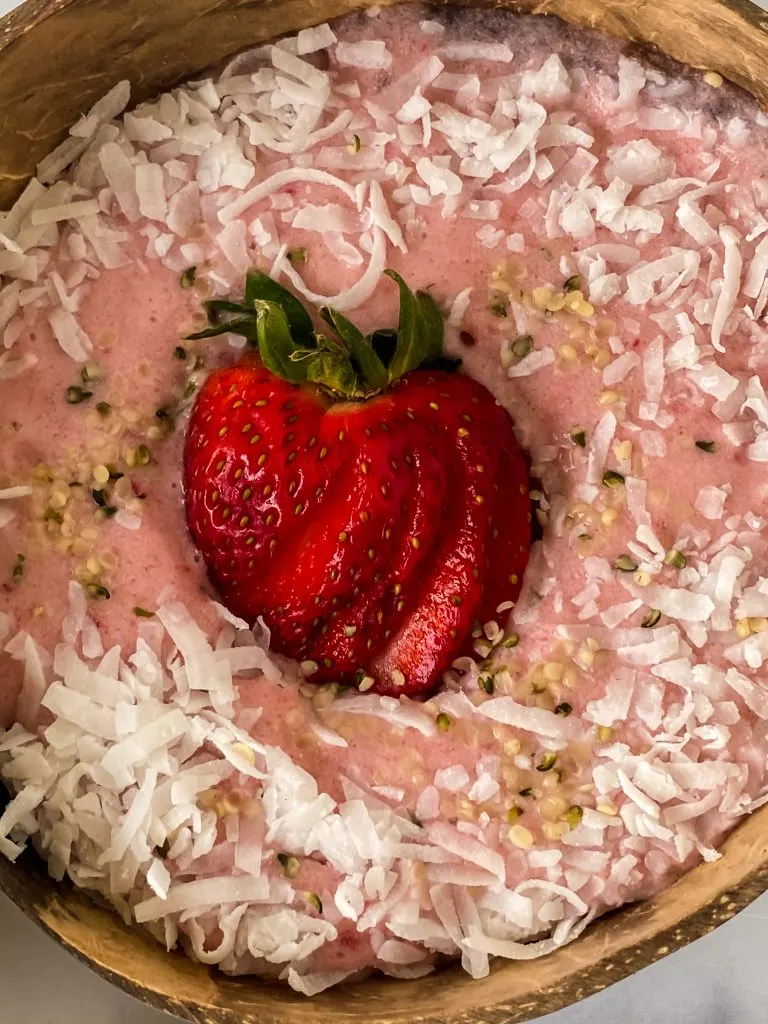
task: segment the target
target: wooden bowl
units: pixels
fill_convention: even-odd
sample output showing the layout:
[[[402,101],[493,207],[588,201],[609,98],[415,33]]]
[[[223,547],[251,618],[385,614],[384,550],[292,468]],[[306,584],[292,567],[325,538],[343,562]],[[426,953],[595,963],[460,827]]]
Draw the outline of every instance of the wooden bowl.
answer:
[[[343,1024],[347,1022],[445,1024],[510,1024],[543,1015],[588,996],[698,938],[734,915],[768,888],[768,809],[767,805],[737,828],[724,845],[722,860],[696,868],[653,900],[624,908],[597,921],[579,940],[542,960],[522,963],[498,961],[487,979],[472,982],[455,967],[411,983],[378,978],[324,993],[310,1001],[288,989],[256,981],[231,979],[176,954],[166,955],[155,942],[69,886],[51,882],[37,857],[27,852],[15,866],[0,858],[0,889],[45,930],[107,979],[154,1006],[205,1024]],[[164,90],[205,66],[251,44],[366,6],[365,0],[30,0],[0,24],[0,110],[2,114],[2,151],[0,155],[0,205],[12,201],[39,160],[62,138],[70,124],[118,79],[131,78],[138,100]],[[746,0],[540,0],[512,0],[510,8],[553,15],[636,42],[655,45],[684,63],[717,71],[751,92],[768,108],[768,17]]]

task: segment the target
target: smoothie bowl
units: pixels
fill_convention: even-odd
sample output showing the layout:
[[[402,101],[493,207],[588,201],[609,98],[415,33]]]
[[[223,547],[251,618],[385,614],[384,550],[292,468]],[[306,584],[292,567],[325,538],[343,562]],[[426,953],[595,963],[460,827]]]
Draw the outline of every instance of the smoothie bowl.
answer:
[[[10,797],[0,820],[3,888],[50,931],[118,982],[193,1019],[470,1019],[477,1013],[521,1020],[592,992],[718,923],[763,890],[768,757],[768,594],[764,487],[768,281],[768,121],[756,101],[720,73],[763,95],[765,83],[747,76],[767,44],[742,15],[715,4],[728,44],[719,56],[705,30],[667,47],[698,71],[625,41],[652,38],[652,24],[627,22],[623,41],[517,10],[408,6],[368,9],[318,24],[318,14],[266,8],[225,5],[186,57],[189,26],[157,14],[150,45],[132,9],[113,23],[97,4],[64,4],[4,51],[26,85],[14,108],[35,102],[21,59],[36,36],[56,55],[86,14],[120,64],[92,97],[61,100],[80,116],[56,148],[41,141],[38,165],[0,224],[2,461],[0,468],[0,772]],[[562,13],[613,31],[589,9]],[[756,60],[730,61],[749,42]]]

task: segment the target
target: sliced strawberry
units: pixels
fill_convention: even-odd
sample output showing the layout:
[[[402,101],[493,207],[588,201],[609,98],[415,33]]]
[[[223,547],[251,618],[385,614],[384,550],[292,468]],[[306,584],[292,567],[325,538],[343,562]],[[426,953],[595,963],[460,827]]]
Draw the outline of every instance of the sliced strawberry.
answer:
[[[372,418],[366,405],[353,408],[347,414],[327,415],[322,426],[326,437],[331,433],[348,439],[356,455],[340,468],[337,478],[330,486],[321,513],[285,549],[271,571],[268,582],[271,603],[280,609],[281,631],[284,623],[316,621],[315,632],[321,636],[330,622],[372,585],[388,560],[393,542],[393,534],[412,475],[403,458],[407,441],[402,429],[393,433],[388,429],[383,408]]]
[[[231,611],[248,617],[254,601],[263,599],[259,583],[282,546],[301,528],[302,514],[309,519],[320,505],[329,477],[346,454],[342,445],[324,449],[320,436],[325,406],[318,391],[286,383],[264,369],[257,357],[249,356],[236,366],[212,373],[202,391],[190,423],[185,446],[185,496],[189,526],[200,549],[213,548],[216,556],[207,563],[215,583],[229,598]]]
[[[414,607],[397,633],[373,662],[372,667],[379,691],[421,692],[428,687],[427,680],[437,678],[448,668],[463,638],[470,632],[480,604],[487,570],[492,526],[490,512],[495,504],[494,482],[498,465],[498,455],[489,439],[465,426],[455,426],[454,440],[455,452],[454,472],[450,481],[451,493],[456,499],[445,510],[445,522],[430,574],[425,578],[414,600]],[[454,398],[464,390],[441,380],[436,403],[434,393],[429,404],[435,419],[440,412],[440,424],[447,433],[452,432],[454,408],[446,421],[446,409],[440,410],[439,399]],[[458,424],[468,423],[459,412]]]
[[[493,524],[490,542],[492,553],[481,601],[476,612],[479,622],[497,621],[502,626],[509,617],[510,609],[503,607],[517,600],[522,586],[523,577],[530,555],[531,509],[527,483],[527,468],[519,450],[506,446],[500,454],[498,477],[505,484],[496,491],[496,505],[492,517]],[[527,524],[527,528],[521,529],[521,524]]]
[[[350,683],[365,675],[378,692],[421,694],[434,687],[469,638],[474,621],[500,617],[498,605],[516,598],[529,550],[530,525],[525,467],[508,416],[487,390],[470,378],[443,370],[415,370],[421,361],[439,357],[443,323],[433,302],[423,293],[414,296],[400,279],[401,313],[394,353],[387,337],[366,338],[338,312],[321,311],[336,340],[314,333],[313,323],[296,299],[264,275],[248,274],[245,305],[215,302],[208,307],[215,324],[203,336],[237,330],[258,341],[259,355],[249,354],[237,366],[214,372],[202,389],[191,417],[184,453],[188,525],[227,607],[250,622],[262,615],[271,630],[274,650],[319,665],[311,679]],[[222,311],[236,319],[220,325]]]
[[[420,416],[441,423],[444,429],[466,432],[484,447],[478,449],[477,473],[489,473],[489,516],[492,526],[488,544],[488,556],[482,600],[476,611],[476,620],[484,622],[491,620],[505,621],[510,611],[497,612],[498,606],[517,599],[530,553],[530,505],[527,468],[514,434],[508,413],[494,401],[484,387],[470,378],[455,374],[440,378],[432,374],[426,395],[416,400]],[[428,374],[414,374],[408,380],[428,380]],[[446,402],[453,419],[445,418]],[[437,409],[431,408],[442,400],[444,404]]]
[[[429,447],[430,442],[423,424],[406,419],[389,423],[387,437],[393,440],[393,435],[405,440],[405,447],[395,459],[400,473],[408,472],[409,486],[405,500],[400,502],[387,530],[390,534],[375,561],[375,571],[366,588],[360,588],[352,603],[348,602],[317,640],[316,653],[320,668],[319,678],[338,678],[340,674],[360,672],[370,659],[372,651],[380,650],[417,601],[420,566],[432,564],[447,487],[445,465]],[[381,500],[375,491],[374,500]]]

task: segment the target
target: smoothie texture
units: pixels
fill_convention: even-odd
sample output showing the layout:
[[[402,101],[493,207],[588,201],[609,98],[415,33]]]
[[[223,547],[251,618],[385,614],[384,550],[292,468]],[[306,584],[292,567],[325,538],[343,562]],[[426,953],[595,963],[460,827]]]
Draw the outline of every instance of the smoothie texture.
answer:
[[[768,120],[751,98],[721,80],[546,18],[499,12],[405,6],[351,16],[254,49],[152,102],[130,109],[130,83],[120,83],[74,126],[0,224],[0,769],[12,798],[0,816],[0,853],[16,860],[28,839],[48,861],[50,873],[100,894],[165,944],[230,973],[278,977],[308,996],[370,970],[415,979],[456,958],[475,979],[487,975],[492,957],[531,959],[576,938],[599,913],[654,894],[717,850],[730,828],[768,799],[768,561],[765,466],[768,461]],[[426,701],[313,679],[318,665],[271,652],[269,627],[233,615],[213,586],[185,525],[181,456],[191,408],[210,373],[239,361],[248,342],[236,333],[189,341],[206,326],[204,300],[240,300],[252,266],[289,288],[311,309],[330,305],[367,331],[397,324],[397,297],[387,267],[432,296],[445,315],[446,351],[509,412],[530,465],[533,547],[518,599],[473,625],[466,649]]]

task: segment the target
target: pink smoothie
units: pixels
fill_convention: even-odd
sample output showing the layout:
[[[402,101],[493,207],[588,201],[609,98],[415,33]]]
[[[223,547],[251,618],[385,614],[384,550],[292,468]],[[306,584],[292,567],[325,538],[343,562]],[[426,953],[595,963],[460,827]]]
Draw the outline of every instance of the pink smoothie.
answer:
[[[617,45],[541,19],[448,10],[445,17],[401,8],[334,24],[335,40],[313,51],[310,38],[241,60],[192,99],[209,106],[208,120],[193,113],[173,136],[171,99],[147,106],[120,128],[124,154],[159,173],[161,198],[124,193],[118,176],[94,181],[104,225],[123,233],[122,266],[110,270],[72,241],[83,225],[64,219],[40,280],[69,279],[84,259],[94,270],[79,287],[76,318],[94,349],[78,362],[63,351],[48,322],[55,298],[14,314],[14,352],[35,354],[34,368],[0,383],[0,488],[28,484],[32,493],[0,503],[16,513],[0,530],[0,638],[28,633],[40,648],[47,683],[74,581],[81,585],[104,652],[117,645],[126,659],[160,604],[180,601],[214,644],[223,621],[184,524],[180,461],[186,412],[206,371],[238,359],[235,339],[181,340],[201,323],[200,300],[213,295],[240,298],[248,264],[321,301],[349,294],[379,246],[412,288],[428,288],[447,313],[447,350],[509,410],[530,460],[537,541],[518,604],[475,631],[475,662],[462,658],[430,701],[382,705],[378,697],[315,687],[292,665],[280,663],[280,676],[245,673],[238,679],[233,719],[261,745],[280,749],[340,806],[356,788],[412,824],[415,842],[436,853],[417,859],[393,906],[364,918],[387,898],[317,848],[288,847],[262,825],[264,782],[239,772],[201,795],[201,810],[220,816],[210,850],[160,854],[175,883],[242,872],[235,837],[256,829],[264,843],[263,873],[289,879],[298,901],[315,894],[307,912],[333,926],[336,934],[299,959],[299,974],[379,967],[393,973],[428,968],[443,955],[517,955],[500,943],[545,934],[577,906],[595,913],[653,893],[702,858],[715,860],[717,843],[766,788],[768,697],[761,676],[768,632],[762,431],[768,424],[765,378],[768,169],[764,120],[747,97],[715,77],[620,55]],[[529,882],[567,889],[571,903],[536,905],[533,925],[497,930],[483,917],[485,946],[460,915],[465,943],[460,949],[438,905],[435,887],[482,891],[494,874],[482,857],[454,853],[442,828],[499,856],[505,889],[523,895]],[[38,705],[16,703],[28,667],[15,640],[0,658],[0,721],[36,728]],[[311,89],[327,89],[326,107],[304,145],[263,142],[290,101],[302,115]],[[345,312],[365,331],[397,322],[397,290],[383,277]],[[358,208],[341,187],[300,173],[274,187],[272,176],[292,168],[323,170],[343,186],[379,187],[391,219],[378,218],[370,197]],[[237,159],[174,143],[211,123],[236,142]],[[219,960],[227,970],[277,972],[276,962],[242,943]],[[198,920],[210,949],[228,932],[208,909]],[[260,182],[265,194],[226,209]],[[363,894],[350,913],[341,889]],[[196,266],[194,286],[182,288],[181,274]],[[173,922],[195,939],[188,917]]]

